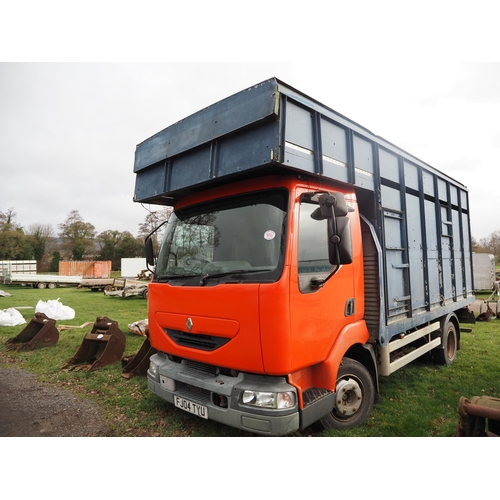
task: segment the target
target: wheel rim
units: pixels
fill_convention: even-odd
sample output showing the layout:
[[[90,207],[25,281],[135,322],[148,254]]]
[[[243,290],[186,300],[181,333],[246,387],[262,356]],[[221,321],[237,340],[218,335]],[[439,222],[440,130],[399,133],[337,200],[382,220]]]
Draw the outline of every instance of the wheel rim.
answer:
[[[338,381],[336,389],[336,396],[334,409],[338,417],[343,418],[348,418],[355,414],[358,411],[362,404],[363,399],[363,395],[361,387],[359,383],[355,378],[347,377]]]
[[[449,359],[453,359],[455,357],[457,344],[456,343],[456,334],[454,328],[450,328],[447,336],[445,350],[446,348],[446,352]]]

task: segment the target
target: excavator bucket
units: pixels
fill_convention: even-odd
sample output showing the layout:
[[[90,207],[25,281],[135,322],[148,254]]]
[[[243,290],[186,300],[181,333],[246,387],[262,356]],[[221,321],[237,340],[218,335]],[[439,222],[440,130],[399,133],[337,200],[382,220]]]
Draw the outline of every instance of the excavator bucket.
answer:
[[[500,437],[500,398],[485,396],[474,396],[470,400],[462,396],[459,401],[458,412],[460,417],[456,432],[456,437]]]
[[[158,351],[151,346],[148,335],[136,355],[128,356],[122,358],[122,367],[123,365],[122,377],[129,379],[134,376],[145,375],[149,366],[149,358]]]
[[[6,350],[29,351],[55,345],[58,341],[59,337],[59,332],[55,326],[56,321],[48,317],[43,312],[37,312],[33,318],[28,324],[17,336],[7,340],[6,345]]]
[[[105,317],[97,317],[92,329],[90,333],[85,334],[84,338],[76,354],[66,362],[62,369],[89,371],[93,371],[120,361],[124,351],[126,342],[125,335],[118,327],[118,323]]]

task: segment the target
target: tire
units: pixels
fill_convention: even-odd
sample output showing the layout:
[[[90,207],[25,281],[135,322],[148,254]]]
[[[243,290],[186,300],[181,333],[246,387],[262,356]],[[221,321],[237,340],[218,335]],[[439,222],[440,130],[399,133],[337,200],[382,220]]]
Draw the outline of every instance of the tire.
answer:
[[[46,283],[40,282],[38,283],[37,283],[36,287],[39,289],[45,289],[46,287]]]
[[[344,358],[339,368],[336,389],[337,396],[335,405],[332,411],[327,415],[319,420],[318,424],[324,429],[331,429],[342,430],[360,426],[368,419],[374,404],[376,392],[374,381],[369,371],[359,362],[349,358]]]
[[[142,292],[141,294],[143,299],[146,299],[147,301],[148,295],[148,288],[145,288]]]
[[[448,365],[454,362],[456,358],[458,347],[458,337],[457,328],[455,322],[447,318],[443,323],[441,330],[441,339],[442,341],[441,346],[432,350],[432,355],[434,362],[444,365]]]
[[[50,289],[55,289],[57,285],[55,284],[57,283],[48,283],[47,287]]]

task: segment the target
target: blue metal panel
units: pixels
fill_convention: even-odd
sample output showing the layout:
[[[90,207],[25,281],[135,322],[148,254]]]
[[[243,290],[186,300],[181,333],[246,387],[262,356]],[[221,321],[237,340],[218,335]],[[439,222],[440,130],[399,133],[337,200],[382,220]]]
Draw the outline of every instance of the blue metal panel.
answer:
[[[427,248],[427,263],[429,279],[428,281],[429,297],[429,307],[432,308],[440,303],[439,280],[439,259],[437,233],[438,230],[436,221],[435,206],[433,202],[425,201],[425,218],[426,226]]]
[[[275,114],[277,82],[272,79],[216,103],[176,123],[154,135],[137,146],[135,158],[134,172],[138,172],[162,160],[175,156],[249,126]]]
[[[399,183],[399,166],[398,157],[394,154],[389,152],[380,147],[379,152],[380,171],[384,173],[384,178],[395,183]]]
[[[411,308],[414,313],[425,310],[428,304],[425,288],[425,276],[422,229],[424,228],[422,219],[421,221],[420,202],[419,197],[412,194],[406,193],[406,201],[408,237],[408,256],[411,275],[410,274]]]
[[[186,153],[176,156],[170,160],[169,165],[170,171],[168,190],[173,192],[199,184],[210,180],[212,152],[212,145],[210,144]]]
[[[162,162],[155,165],[146,170],[142,170],[140,177],[136,177],[136,182],[134,200],[137,201],[141,201],[151,199],[160,200],[167,190],[166,187],[166,179],[168,171],[167,169],[166,162]]]

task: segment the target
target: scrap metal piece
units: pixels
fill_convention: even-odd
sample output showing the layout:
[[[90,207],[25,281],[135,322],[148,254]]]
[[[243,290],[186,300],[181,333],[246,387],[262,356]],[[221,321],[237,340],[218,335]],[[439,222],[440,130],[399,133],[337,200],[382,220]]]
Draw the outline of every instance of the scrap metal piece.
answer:
[[[125,335],[118,327],[118,323],[105,316],[100,318],[98,315],[90,333],[86,334],[76,354],[66,362],[62,369],[74,370],[93,371],[120,361],[124,351],[126,342]]]
[[[59,325],[58,328],[59,331],[67,330],[72,329],[81,329],[94,324],[94,322],[90,321],[92,322],[86,322],[79,326],[71,325]]]
[[[149,331],[146,329],[146,338],[136,355],[126,357],[122,358],[122,362],[123,370],[121,376],[128,379],[134,376],[141,375],[146,375],[149,364],[149,360],[151,356],[157,353],[157,350],[151,346],[149,339]]]
[[[456,437],[500,437],[500,399],[495,397],[481,396],[472,397],[470,400],[462,396],[459,401],[458,412],[460,417],[456,432]]]
[[[465,323],[474,324],[476,323],[476,319],[473,313],[469,308],[468,306],[455,311],[458,319],[460,323]]]
[[[45,313],[37,312],[25,328],[15,337],[8,339],[5,344],[8,351],[14,350],[21,351],[29,351],[46,347],[53,346],[59,341],[59,332],[55,326],[56,320],[47,317]]]

